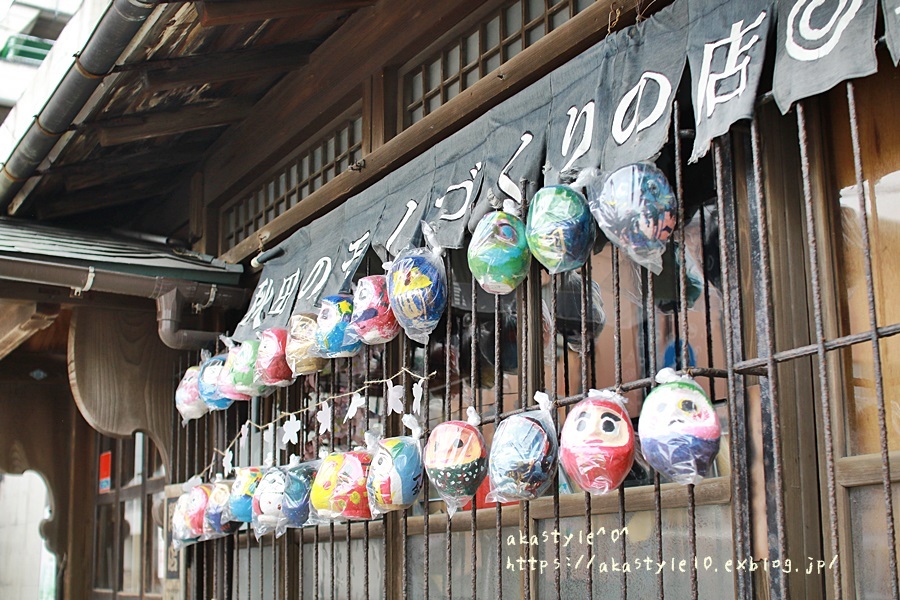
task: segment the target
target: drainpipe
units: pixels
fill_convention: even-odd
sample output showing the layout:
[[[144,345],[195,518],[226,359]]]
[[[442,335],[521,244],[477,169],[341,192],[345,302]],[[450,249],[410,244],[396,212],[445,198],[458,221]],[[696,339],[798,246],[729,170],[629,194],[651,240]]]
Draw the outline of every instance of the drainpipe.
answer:
[[[249,294],[247,289],[159,277],[155,277],[99,270],[92,267],[77,266],[24,259],[5,259],[0,256],[0,280],[4,279],[36,284],[70,288],[76,297],[87,291],[105,292],[154,299],[157,305],[158,330],[161,340],[169,347],[179,350],[199,348],[216,339],[219,334],[215,332],[184,330],[180,328],[182,311],[188,303],[200,310],[216,306],[224,308],[242,308],[246,304]]]
[[[19,141],[0,173],[0,208],[6,208],[11,213],[15,213],[15,207],[10,205],[15,197],[69,127],[141,27],[156,5],[158,0],[115,0],[100,21],[84,48],[79,54],[25,134]]]

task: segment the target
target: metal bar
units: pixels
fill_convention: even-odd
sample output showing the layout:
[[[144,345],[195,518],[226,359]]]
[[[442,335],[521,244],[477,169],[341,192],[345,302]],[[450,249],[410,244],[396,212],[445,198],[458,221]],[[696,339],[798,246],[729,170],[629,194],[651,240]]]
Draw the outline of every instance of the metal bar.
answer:
[[[369,553],[369,521],[363,523],[363,544],[364,566],[364,599],[368,600],[370,596]],[[367,384],[364,391],[365,402],[364,421],[364,425],[365,431],[369,431],[370,425],[370,390]],[[365,349],[365,377],[366,381],[370,381],[370,375],[372,356],[372,347],[366,344]],[[384,355],[384,347],[382,344],[382,358]],[[367,268],[370,261],[367,258]]]
[[[558,275],[550,275],[551,292],[550,297],[550,350],[552,354],[551,361],[551,382],[548,390],[551,402],[554,430],[558,439],[560,430],[559,423],[559,410],[557,404],[558,376],[557,343],[557,311]],[[553,482],[553,497],[554,531],[559,531],[560,523],[559,492],[559,467],[557,467]],[[561,568],[555,568],[554,573],[554,588],[556,600],[561,600]],[[559,536],[554,536],[555,565],[561,565],[561,552],[559,540]],[[498,406],[498,415],[501,411]]]
[[[501,414],[503,405],[503,392],[501,362],[502,355],[500,341],[501,331],[500,308],[500,295],[494,295],[494,381],[495,403],[495,414]],[[503,576],[502,543],[502,508],[501,503],[497,501],[495,519],[496,547],[498,594],[498,600],[502,600],[503,596],[502,584]],[[495,433],[499,424],[499,418],[495,423]]]
[[[621,331],[621,288],[619,250],[616,246],[611,245],[611,253],[614,294],[614,355],[615,385],[618,389],[622,383],[622,354]],[[619,498],[619,515],[620,527],[624,528],[626,520],[625,509],[625,491],[623,482],[617,491]],[[589,299],[592,295],[592,283],[590,273],[590,264],[588,264],[588,277],[583,283],[584,297]],[[627,600],[628,595],[627,574],[623,569],[621,576],[622,599]],[[622,565],[627,564],[627,558],[625,542],[623,535],[620,557]],[[591,289],[590,294],[587,289]]]
[[[580,358],[581,376],[581,382],[580,389],[582,397],[586,397],[588,390],[588,377],[587,362],[584,352],[587,345],[588,334],[587,329],[587,285],[589,276],[587,270],[587,265],[582,265],[581,270],[581,296],[580,300],[581,322],[581,354]],[[593,600],[593,576],[594,548],[592,543],[587,549],[587,564],[592,565],[587,570],[587,597]],[[590,493],[585,491],[584,495],[585,517],[585,531],[592,531],[591,503],[592,499]],[[618,296],[618,290],[616,290],[616,296]]]
[[[900,584],[898,584],[898,572],[895,525],[893,511],[888,432],[887,428],[880,342],[874,333],[877,329],[877,317],[870,235],[867,214],[863,172],[854,83],[847,81],[847,91],[851,136],[853,150],[860,228],[863,245],[863,255],[866,279],[868,310],[871,330],[873,334],[871,338],[880,441],[882,461],[882,472],[887,534],[888,553],[891,576],[892,597],[896,600],[900,597]]]
[[[337,579],[335,557],[335,524],[333,520],[329,520],[330,567],[330,585],[331,599],[336,598],[336,587]],[[329,433],[330,452],[336,452],[335,437],[335,400],[331,399],[331,425]],[[329,393],[332,398],[336,395],[337,366],[337,359],[330,359],[331,372]]]
[[[476,377],[477,369],[477,309],[476,282],[473,276],[471,282],[471,362],[470,373],[471,381],[471,405],[475,407],[475,397],[477,382]],[[473,497],[471,503],[471,542],[470,546],[471,584],[471,594],[472,600],[477,600],[477,528],[476,524],[477,498]],[[460,416],[465,421],[465,417]]]
[[[423,479],[423,487],[426,500],[423,518],[424,535],[423,578],[423,600],[428,600],[429,594],[430,540],[428,500],[429,488],[427,475]],[[423,429],[425,437],[430,433],[429,421],[431,388],[430,379],[424,379],[422,383],[423,391],[422,402],[424,404]],[[430,335],[424,347],[423,370],[423,377],[429,377],[429,360],[431,340]],[[449,327],[449,308],[445,317]],[[420,405],[420,412],[423,410]]]
[[[446,331],[445,346],[445,390],[444,394],[443,419],[445,421],[450,420],[452,415],[451,400],[451,362],[450,351],[452,340],[452,328],[453,320],[449,309]],[[452,574],[451,570],[452,556],[452,543],[451,524],[452,516],[448,514],[447,518],[446,535],[446,594],[448,599],[452,598]],[[448,289],[452,284],[452,280],[453,276],[448,255],[446,258],[445,268],[448,276]],[[426,506],[429,497],[426,494]]]
[[[351,568],[352,560],[351,525],[349,519],[346,525],[347,547],[347,566],[346,589],[346,598],[352,598]],[[354,389],[353,378],[352,357],[346,358],[348,381],[347,392]],[[353,448],[353,420],[348,420],[348,432],[347,434],[349,447]]]
[[[648,373],[652,381],[657,371],[657,336],[654,279],[654,273],[646,268],[644,274],[646,285],[646,302],[645,307],[647,330],[647,347]],[[656,529],[656,556],[657,564],[663,564],[662,514],[660,480],[659,474],[654,471],[654,513]],[[663,569],[657,573],[657,600],[664,600],[665,596]]]
[[[409,509],[404,509],[401,518],[401,550],[402,594],[403,600],[407,600],[409,593],[409,569],[408,546],[408,521]],[[410,341],[408,337],[402,335],[402,364],[403,370],[401,379],[404,391],[404,411],[408,411],[409,407],[407,370],[410,365],[410,357],[412,350]]]

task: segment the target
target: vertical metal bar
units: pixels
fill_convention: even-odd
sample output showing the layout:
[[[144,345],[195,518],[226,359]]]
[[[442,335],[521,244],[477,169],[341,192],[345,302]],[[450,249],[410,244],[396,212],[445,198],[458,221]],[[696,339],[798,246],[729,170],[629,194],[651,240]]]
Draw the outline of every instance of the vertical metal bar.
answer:
[[[401,552],[402,596],[403,600],[407,600],[409,591],[409,570],[408,547],[408,522],[409,508],[403,510],[401,517]],[[408,379],[406,371],[409,367],[411,361],[410,356],[412,352],[412,345],[410,340],[407,336],[402,336],[402,366],[403,370],[401,378],[404,391],[404,411],[409,411],[408,385]]]
[[[257,542],[259,569],[258,577],[259,589],[259,598],[263,598],[264,582],[264,548],[262,542]],[[254,415],[254,419],[257,423],[261,424],[265,423],[265,416],[261,398],[257,397],[253,397]],[[265,444],[264,431],[260,430],[259,458],[260,456],[259,465],[265,465]],[[273,436],[273,447],[274,445],[274,434]]]
[[[425,475],[423,483],[426,501],[424,506],[423,521],[424,534],[423,579],[423,600],[429,600],[430,534],[428,496],[428,479]],[[421,401],[425,408],[420,407],[420,412],[424,411],[422,421],[423,430],[426,434],[430,431],[429,422],[431,387],[429,373],[429,360],[431,340],[430,335],[424,347],[423,370],[423,375],[426,379],[422,381],[423,392]],[[445,318],[449,325],[449,308],[447,308]]]
[[[554,430],[558,440],[560,430],[559,423],[559,409],[557,405],[558,375],[557,344],[557,297],[559,276],[555,274],[550,276],[550,334],[551,370],[549,392],[551,401]],[[559,535],[554,535],[554,546],[555,564],[560,566],[554,570],[554,588],[556,600],[561,600],[561,552],[559,540]],[[554,476],[553,492],[554,531],[559,533],[560,521],[559,488],[559,466]]]
[[[494,431],[496,432],[501,420],[503,412],[503,376],[501,366],[501,343],[500,295],[494,295],[494,381],[495,403],[495,412]],[[497,564],[498,600],[502,600],[503,596],[502,584],[503,580],[502,541],[502,509],[501,502],[497,501],[496,506],[495,524],[496,534],[496,554]]]
[[[320,553],[319,549],[320,537],[318,524],[313,527],[314,535],[314,546],[313,546],[315,566],[314,573],[314,583],[313,587],[314,595],[314,600],[319,600],[320,593],[319,588]],[[312,375],[314,388],[316,393],[316,408],[321,400],[321,389],[319,383],[319,373]],[[321,446],[321,437],[316,430],[315,441],[315,457],[318,458]],[[314,429],[317,426],[313,424]]]
[[[451,355],[452,329],[453,321],[451,308],[447,309],[447,321],[445,345],[445,384],[443,421],[450,420],[452,414],[451,399],[452,395],[451,374]],[[452,598],[452,573],[451,568],[452,554],[451,516],[448,512],[446,531],[446,593],[448,599]],[[448,288],[451,289],[453,275],[448,254],[445,261],[445,268],[448,278]],[[426,495],[426,503],[429,496]]]
[[[471,277],[471,324],[470,328],[471,338],[471,375],[471,402],[470,406],[476,406],[475,396],[477,383],[476,375],[478,371],[477,350],[477,309],[476,282],[474,277]],[[473,497],[471,501],[471,543],[470,547],[471,583],[471,596],[473,600],[477,600],[477,526],[476,522],[477,508],[477,497]]]
[[[351,523],[349,519],[346,525],[347,545],[347,568],[346,589],[347,599],[352,598],[351,570],[352,560],[352,548]],[[353,379],[352,357],[346,358],[347,364],[348,383],[347,388],[348,393],[354,388]],[[353,448],[353,420],[348,420],[348,430],[347,434],[349,447]]]
[[[330,393],[332,406],[331,415],[331,425],[329,435],[330,452],[336,452],[335,439],[335,402],[337,374],[337,359],[330,359],[331,374],[330,383]],[[331,599],[336,599],[336,581],[337,579],[335,563],[335,524],[333,520],[329,520],[330,567],[330,584]]]
[[[306,444],[308,439],[307,422],[308,424],[309,395],[306,391],[308,380],[308,376],[302,376],[299,378],[299,399],[300,408],[307,410],[302,415],[301,436],[300,442],[302,449],[301,459],[306,460]],[[307,575],[305,567],[304,548],[305,543],[304,538],[304,531],[301,529],[297,534],[299,555],[299,596],[300,600],[304,600],[305,594],[304,583]]]
[[[868,309],[870,325],[878,419],[882,461],[882,474],[886,519],[888,552],[891,575],[892,598],[900,598],[900,587],[898,587],[898,572],[895,525],[893,512],[889,446],[884,394],[882,364],[879,337],[877,331],[877,317],[873,269],[871,253],[871,242],[868,224],[860,143],[854,84],[848,80],[847,91],[859,213],[860,230],[864,248],[863,254],[866,279]]]
[[[364,565],[364,599],[368,600],[370,596],[369,553],[369,521],[363,523],[363,543]],[[364,392],[365,401],[364,414],[364,426],[366,432],[370,429],[370,388],[366,384]],[[366,344],[365,349],[365,381],[370,381],[370,375],[372,355],[372,347]]]
[[[621,330],[621,291],[620,258],[619,250],[615,245],[611,245],[612,270],[614,293],[614,355],[615,385],[617,390],[622,386],[622,353]],[[625,508],[625,491],[623,482],[618,489],[620,527],[624,529],[626,521]],[[589,278],[584,282],[584,299],[590,299],[593,290],[590,272],[590,265],[588,265],[587,273]],[[622,598],[627,599],[628,591],[627,573],[623,570],[621,574]],[[623,565],[627,563],[625,541],[623,535],[620,558]]]
[[[655,383],[655,375],[657,371],[657,336],[654,279],[655,275],[650,270],[644,270],[646,285],[646,301],[645,310],[646,314],[648,373],[651,383],[651,390]],[[663,564],[662,515],[660,480],[659,474],[654,472],[653,484],[654,488],[654,514],[656,529],[656,558],[657,564]],[[665,596],[664,579],[664,574],[661,568],[656,575],[657,581],[657,600],[664,600]],[[673,135],[679,135],[676,129]]]
[[[581,270],[581,280],[582,278],[580,303],[581,319],[581,361],[581,396],[586,398],[588,391],[588,373],[585,352],[588,337],[587,328],[587,280],[589,276],[587,270],[587,265],[582,265]],[[594,547],[591,543],[587,549],[586,564],[591,565],[587,570],[587,597],[593,600],[593,577]],[[584,491],[585,519],[585,532],[593,531],[591,514],[592,506],[592,498],[590,492]]]
[[[520,300],[521,311],[518,317],[518,330],[521,334],[520,344],[521,350],[521,356],[519,361],[520,387],[520,408],[525,409],[529,403],[529,330],[531,326],[529,322],[529,295],[528,290],[531,286],[532,278],[530,273],[517,289],[517,296]],[[528,501],[521,501],[520,506],[523,531],[526,541],[531,539],[530,527],[531,527],[529,505]],[[532,575],[530,571],[526,571],[526,575],[523,580],[523,593],[526,600],[531,600],[531,583]],[[522,206],[522,213],[527,216],[528,211],[527,186],[524,180],[520,184],[523,199]],[[530,565],[532,549],[530,544],[524,544],[524,564]],[[537,266],[533,264],[531,273],[536,272]],[[495,346],[499,345],[499,337],[495,337]],[[494,368],[499,371],[499,363]]]
[[[766,480],[775,482],[774,493],[766,493],[768,527],[769,531],[768,542],[770,556],[783,560],[787,547],[784,500],[784,486],[779,397],[778,374],[775,358],[774,306],[772,296],[772,283],[768,236],[767,213],[759,152],[759,135],[757,118],[751,124],[752,186],[748,185],[749,211],[756,226],[751,228],[751,244],[754,254],[759,253],[758,269],[763,284],[754,286],[758,354],[766,359],[766,376],[759,379],[761,409],[763,417],[763,437],[765,449],[763,456]],[[782,573],[778,570],[770,576],[776,588],[786,587]]]

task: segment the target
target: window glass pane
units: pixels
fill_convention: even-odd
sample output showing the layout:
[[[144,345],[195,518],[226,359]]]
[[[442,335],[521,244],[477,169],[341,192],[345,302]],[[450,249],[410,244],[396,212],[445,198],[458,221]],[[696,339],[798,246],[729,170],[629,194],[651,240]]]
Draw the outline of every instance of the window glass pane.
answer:
[[[517,2],[504,11],[504,32],[507,37],[522,30],[522,10],[521,3]]]
[[[448,76],[459,72],[460,66],[460,46],[455,45],[449,49],[445,56],[445,72]]]
[[[121,547],[122,553],[121,590],[128,592],[140,592],[141,551],[143,518],[142,499],[136,498],[122,503]]]
[[[485,41],[485,50],[493,49],[499,46],[500,40],[500,21],[499,16],[492,19],[486,24],[484,29]]]
[[[891,598],[891,588],[889,576],[887,526],[883,486],[872,486],[850,488],[851,530],[853,545],[854,570],[856,598]],[[896,516],[900,510],[900,485],[892,484],[893,510]],[[833,557],[829,556],[825,559],[830,563]]]
[[[144,574],[145,592],[152,593],[162,593],[162,581],[165,575],[165,557],[166,553],[165,534],[162,524],[164,505],[164,492],[161,491],[148,497],[149,504],[152,508],[146,520],[146,529],[148,533],[147,550],[147,562]]]
[[[96,539],[94,567],[94,587],[102,589],[112,589],[116,570],[114,563],[114,552],[115,548],[114,533],[114,505],[101,505],[97,507],[95,531]]]

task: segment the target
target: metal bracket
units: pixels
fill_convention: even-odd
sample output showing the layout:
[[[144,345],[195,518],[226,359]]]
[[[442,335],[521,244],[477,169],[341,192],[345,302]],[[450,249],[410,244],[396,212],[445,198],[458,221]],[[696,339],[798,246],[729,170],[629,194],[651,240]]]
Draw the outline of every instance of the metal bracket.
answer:
[[[203,304],[196,303],[191,306],[195,314],[197,314],[206,309],[212,306],[215,301],[216,296],[217,292],[217,284],[212,284],[210,288],[209,295],[207,301]]]
[[[95,276],[95,270],[93,266],[90,266],[88,272],[87,278],[84,287],[73,287],[72,290],[74,297],[81,297],[84,292],[90,291],[94,282]]]

